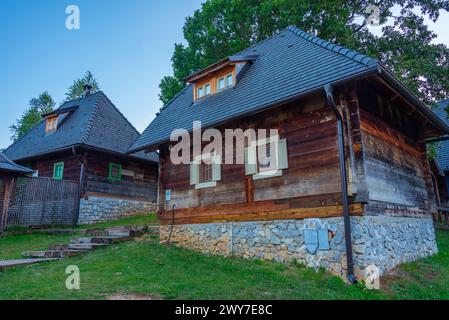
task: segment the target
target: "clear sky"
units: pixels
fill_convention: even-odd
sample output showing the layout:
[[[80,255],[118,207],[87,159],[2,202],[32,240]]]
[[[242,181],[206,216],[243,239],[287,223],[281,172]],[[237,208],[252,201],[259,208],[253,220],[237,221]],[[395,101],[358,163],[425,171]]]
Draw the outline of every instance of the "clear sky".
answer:
[[[67,88],[77,78],[81,77],[86,70],[91,70],[99,82],[103,90],[139,131],[143,131],[153,118],[155,113],[161,106],[158,96],[159,90],[158,85],[161,78],[172,73],[170,58],[173,52],[174,43],[183,41],[182,28],[185,18],[201,7],[201,0],[10,0],[0,0],[0,148],[6,147],[10,144],[8,127],[20,116],[27,106],[30,98],[38,96],[43,90],[48,90],[58,103],[62,102]],[[67,16],[65,12],[67,5],[76,4],[81,12],[80,30],[67,30],[65,26]],[[439,34],[438,41],[449,45],[449,14],[445,11],[437,24],[431,24],[431,28]]]
[[[202,6],[199,0],[33,0],[0,0],[0,149],[8,146],[10,133],[8,128],[22,113],[27,106],[30,98],[38,96],[43,90],[48,90],[58,104],[63,101],[65,92],[75,79],[81,77],[87,69],[92,71],[103,90],[139,131],[143,131],[153,118],[155,113],[161,106],[158,96],[160,79],[165,75],[172,74],[171,59],[175,42],[183,42],[182,28],[186,17]],[[80,10],[80,30],[66,30],[66,6],[76,4]]]

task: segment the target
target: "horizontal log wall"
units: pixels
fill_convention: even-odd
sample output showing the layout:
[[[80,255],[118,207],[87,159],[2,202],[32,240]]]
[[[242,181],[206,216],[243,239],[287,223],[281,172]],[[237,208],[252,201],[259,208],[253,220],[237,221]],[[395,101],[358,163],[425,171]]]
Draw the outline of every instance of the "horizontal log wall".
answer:
[[[336,216],[343,214],[340,204],[341,193],[335,116],[325,102],[322,95],[286,105],[273,111],[267,112],[227,125],[227,129],[240,128],[244,130],[250,128],[279,129],[280,138],[287,138],[289,168],[283,171],[282,176],[255,180],[245,175],[244,164],[222,164],[222,180],[218,182],[216,187],[197,190],[190,184],[190,174],[189,165],[175,165],[171,163],[168,150],[164,147],[161,151],[161,202],[166,208],[159,213],[163,224],[172,219],[171,207],[176,204],[176,223],[200,223],[216,221],[234,221]],[[354,204],[351,209],[354,214],[362,214],[363,206]],[[171,201],[165,201],[165,189],[171,190]],[[219,128],[223,134],[225,128]]]
[[[79,181],[80,175],[81,164],[79,160],[79,156],[67,155],[60,155],[47,158],[40,159],[32,162],[20,163],[21,164],[29,166],[34,170],[38,170],[39,177],[53,178],[54,163],[64,162],[64,168],[63,179],[66,180]]]
[[[369,193],[369,201],[365,208],[367,214],[383,214],[395,216],[420,216],[430,214],[431,208],[431,185],[427,159],[424,147],[418,143],[415,139],[402,130],[393,127],[374,113],[364,109],[363,104],[360,110],[363,145],[365,152],[365,162],[366,176]]]
[[[139,200],[152,202],[156,202],[157,194],[157,190],[158,170],[156,165],[134,161],[131,159],[124,159],[98,153],[88,153],[86,158],[84,191],[89,195],[114,197],[132,200]],[[121,181],[112,181],[108,179],[109,173],[109,164],[110,162],[122,165],[122,176]]]

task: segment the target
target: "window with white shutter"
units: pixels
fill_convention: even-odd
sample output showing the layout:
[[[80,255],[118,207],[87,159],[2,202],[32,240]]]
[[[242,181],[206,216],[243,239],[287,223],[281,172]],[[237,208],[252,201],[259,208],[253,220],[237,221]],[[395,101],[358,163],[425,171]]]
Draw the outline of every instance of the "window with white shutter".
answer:
[[[216,186],[217,182],[221,180],[221,157],[217,155],[213,154],[209,154],[205,155],[199,156],[190,164],[190,184],[196,188],[194,189],[200,189],[214,187]],[[202,161],[207,160],[209,161]]]
[[[270,137],[272,138],[258,140],[245,149],[245,175],[252,175],[254,180],[274,177],[282,175],[282,170],[288,169],[288,160],[287,143],[286,139],[278,139],[278,137]]]

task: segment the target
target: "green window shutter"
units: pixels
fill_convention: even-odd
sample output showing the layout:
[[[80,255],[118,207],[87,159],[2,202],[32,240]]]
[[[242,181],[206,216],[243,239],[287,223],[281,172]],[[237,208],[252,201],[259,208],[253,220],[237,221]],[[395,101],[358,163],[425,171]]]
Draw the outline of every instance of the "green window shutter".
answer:
[[[190,183],[191,185],[195,185],[199,183],[199,164],[194,161],[195,162],[191,162],[190,167]]]
[[[287,143],[286,139],[280,139],[278,143],[278,169],[287,169],[288,167],[288,160]]]
[[[109,163],[109,170],[108,179],[114,181],[121,181],[122,175],[122,168],[121,164],[111,163]]]
[[[63,179],[64,167],[64,162],[54,163],[53,177],[54,179],[61,180]]]
[[[250,146],[252,147],[245,148],[245,174],[248,175],[256,174],[257,172],[257,162],[256,147],[254,146]]]

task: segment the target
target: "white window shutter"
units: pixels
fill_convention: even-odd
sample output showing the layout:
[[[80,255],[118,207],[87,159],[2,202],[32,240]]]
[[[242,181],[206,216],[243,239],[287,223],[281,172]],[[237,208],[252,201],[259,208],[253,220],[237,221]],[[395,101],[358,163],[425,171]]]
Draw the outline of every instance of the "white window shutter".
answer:
[[[219,162],[214,161],[212,165],[212,180],[215,181],[220,181],[221,179],[221,163]]]
[[[280,139],[278,143],[278,169],[282,170],[283,169],[287,169],[288,167],[288,160],[287,143],[286,139]]]
[[[191,162],[190,167],[190,183],[191,185],[195,185],[199,183],[199,164],[195,162]]]
[[[245,148],[245,174],[248,175],[252,175],[257,173],[257,162],[256,147],[254,146],[250,146],[252,147]]]

